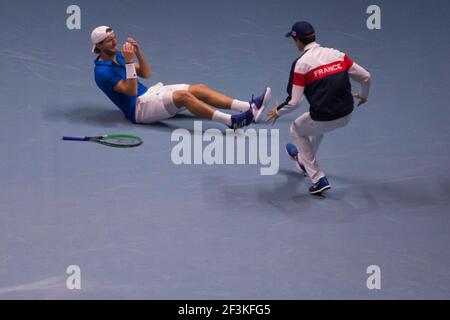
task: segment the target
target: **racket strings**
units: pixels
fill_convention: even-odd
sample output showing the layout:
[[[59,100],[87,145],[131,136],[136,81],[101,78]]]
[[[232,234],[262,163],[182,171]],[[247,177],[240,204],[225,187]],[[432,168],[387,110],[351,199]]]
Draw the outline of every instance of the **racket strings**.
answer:
[[[141,144],[142,144],[142,139],[132,136],[118,136],[110,135],[112,136],[107,136],[102,138],[100,141],[101,143],[113,146],[124,147],[130,147],[137,146]]]
[[[133,145],[137,145],[141,143],[141,142],[135,139],[125,138],[108,138],[101,141],[103,141],[110,144],[121,145],[126,146]]]

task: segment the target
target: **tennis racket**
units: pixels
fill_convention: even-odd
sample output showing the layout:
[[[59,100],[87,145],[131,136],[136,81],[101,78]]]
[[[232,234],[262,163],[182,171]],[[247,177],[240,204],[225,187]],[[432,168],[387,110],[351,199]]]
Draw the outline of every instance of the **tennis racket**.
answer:
[[[125,148],[136,147],[142,144],[143,140],[139,137],[131,135],[121,134],[111,134],[113,135],[94,136],[88,137],[90,136],[64,136],[62,140],[75,141],[85,141],[96,142],[108,146],[120,148]]]

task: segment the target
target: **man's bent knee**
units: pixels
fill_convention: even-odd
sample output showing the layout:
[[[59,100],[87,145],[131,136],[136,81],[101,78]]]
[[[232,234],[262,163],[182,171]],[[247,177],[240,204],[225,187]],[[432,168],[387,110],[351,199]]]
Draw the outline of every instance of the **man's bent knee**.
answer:
[[[295,122],[293,122],[290,127],[290,130],[291,136],[296,137],[300,136],[298,132],[298,128]]]
[[[181,90],[179,91],[174,91],[172,97],[173,101],[178,108],[182,107],[184,105],[190,101],[194,98],[192,94],[187,91]]]
[[[189,87],[189,91],[193,93],[200,94],[210,88],[207,85],[200,83],[197,84],[192,85]]]

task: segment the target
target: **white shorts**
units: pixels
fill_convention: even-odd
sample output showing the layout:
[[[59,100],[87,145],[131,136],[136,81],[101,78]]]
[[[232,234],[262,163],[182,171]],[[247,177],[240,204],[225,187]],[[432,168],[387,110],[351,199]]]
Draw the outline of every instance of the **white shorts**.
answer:
[[[147,92],[136,99],[136,123],[141,124],[148,124],[173,117],[180,111],[184,109],[181,108],[177,108],[173,100],[173,92],[178,91],[186,91],[189,89],[189,85],[185,84],[169,85],[165,86],[163,83],[159,83],[149,88]]]

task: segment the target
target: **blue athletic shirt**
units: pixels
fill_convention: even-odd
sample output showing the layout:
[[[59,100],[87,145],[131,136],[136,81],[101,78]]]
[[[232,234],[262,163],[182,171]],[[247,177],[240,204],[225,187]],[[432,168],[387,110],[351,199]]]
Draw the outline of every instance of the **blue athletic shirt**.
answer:
[[[116,55],[119,65],[110,60],[100,61],[98,57],[95,61],[95,80],[97,85],[109,98],[115,105],[121,109],[127,119],[136,124],[135,114],[136,105],[136,98],[147,92],[148,88],[138,81],[138,96],[130,96],[114,91],[114,88],[120,80],[126,80],[126,71],[124,58],[119,51]]]

